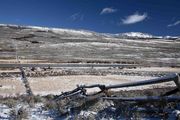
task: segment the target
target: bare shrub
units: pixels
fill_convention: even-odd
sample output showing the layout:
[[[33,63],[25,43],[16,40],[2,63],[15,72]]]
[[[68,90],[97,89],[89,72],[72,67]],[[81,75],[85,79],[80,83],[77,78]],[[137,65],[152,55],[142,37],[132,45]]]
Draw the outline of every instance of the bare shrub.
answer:
[[[54,95],[50,94],[49,94],[46,96],[44,97],[48,100],[50,100],[54,99]]]
[[[34,100],[34,96],[22,96],[22,100],[23,102],[27,102],[28,103],[30,107],[34,107],[34,102],[35,104]]]
[[[44,109],[47,110],[53,110],[51,109],[56,110],[57,108],[57,103],[54,101],[46,101],[44,104]]]
[[[3,102],[4,104],[11,108],[14,108],[12,107],[16,106],[17,102],[17,100],[13,99],[5,99]]]
[[[17,110],[17,111],[13,109],[13,110],[10,111],[10,115],[11,119],[16,120],[20,120],[29,118],[28,117],[28,113],[27,109],[26,109],[22,107]]]
[[[33,97],[35,103],[43,102],[42,101],[43,98],[39,95]]]

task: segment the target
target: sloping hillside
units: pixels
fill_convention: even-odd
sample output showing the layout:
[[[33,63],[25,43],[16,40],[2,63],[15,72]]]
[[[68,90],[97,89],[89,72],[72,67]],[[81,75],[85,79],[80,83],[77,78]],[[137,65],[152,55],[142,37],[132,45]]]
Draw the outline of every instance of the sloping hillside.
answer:
[[[28,27],[12,25],[0,25],[0,59],[15,59],[17,55],[21,60],[26,60],[30,59],[37,60],[44,60],[48,62],[110,62],[130,62],[153,66],[153,65],[164,66],[180,66],[180,41],[177,39],[162,39],[164,37],[154,38],[150,35],[153,38],[142,38],[135,36],[135,38],[132,37],[124,38],[111,35],[98,33],[89,31],[51,28],[34,27],[28,26]]]

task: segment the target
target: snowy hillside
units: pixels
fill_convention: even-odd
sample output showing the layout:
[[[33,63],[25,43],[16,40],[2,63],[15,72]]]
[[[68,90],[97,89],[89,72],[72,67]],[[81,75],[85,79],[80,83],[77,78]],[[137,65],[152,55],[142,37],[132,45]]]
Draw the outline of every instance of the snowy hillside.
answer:
[[[179,39],[179,37],[173,36],[155,36],[147,33],[135,32],[118,33],[117,34],[105,33],[99,33],[91,31],[85,30],[77,30],[71,29],[55,28],[42,27],[34,26],[22,26],[7,24],[0,24],[0,26],[7,27],[19,28],[28,29],[39,30],[37,31],[52,32],[60,35],[64,35],[69,36],[69,35],[75,37],[104,37],[117,38],[134,39],[164,39],[162,38],[167,39],[171,39],[176,40],[174,39]]]
[[[163,38],[144,33],[135,32],[115,34],[105,33],[99,33],[90,31],[82,30],[65,29],[55,28],[40,27],[30,26],[6,25],[0,25],[0,59],[12,59],[16,58],[17,53],[20,59],[25,59],[46,60],[52,62],[66,62],[79,61],[83,62],[92,61],[106,61],[110,62],[114,61],[133,62],[148,64],[169,66],[180,65],[180,55],[179,50],[180,42],[179,38],[174,40],[172,37]]]

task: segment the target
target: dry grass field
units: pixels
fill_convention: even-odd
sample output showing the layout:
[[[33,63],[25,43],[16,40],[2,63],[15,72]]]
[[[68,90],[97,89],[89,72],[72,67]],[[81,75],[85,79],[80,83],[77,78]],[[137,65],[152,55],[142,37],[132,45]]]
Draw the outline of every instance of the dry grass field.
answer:
[[[7,78],[0,78],[0,85],[1,83],[2,87],[0,87],[0,96],[6,97],[11,96],[15,96],[21,94],[25,94],[26,92],[25,93],[25,88],[20,78],[13,78],[9,77]]]
[[[60,92],[63,92],[71,90],[77,87],[75,86],[77,85],[90,85],[94,84],[111,85],[126,83],[130,83],[136,81],[146,80],[154,78],[158,78],[157,77],[145,76],[137,76],[117,75],[108,75],[104,76],[90,75],[70,75],[68,76],[57,76],[37,77],[29,77],[27,78],[30,84],[30,86],[32,90],[35,95],[45,95],[52,94],[57,95],[62,93]],[[0,85],[1,83],[2,87],[0,87],[0,95],[3,96],[13,96],[21,94],[25,94],[25,88],[20,77],[13,78],[11,77],[0,78]],[[154,88],[163,87],[174,86],[176,85],[172,82],[169,82],[167,83],[158,84],[154,85],[150,85],[138,87],[124,88],[120,89],[121,90],[140,90],[148,88]],[[96,89],[92,89],[89,91],[87,92],[92,92],[100,90],[95,88]],[[119,89],[115,89],[116,91],[119,90]]]

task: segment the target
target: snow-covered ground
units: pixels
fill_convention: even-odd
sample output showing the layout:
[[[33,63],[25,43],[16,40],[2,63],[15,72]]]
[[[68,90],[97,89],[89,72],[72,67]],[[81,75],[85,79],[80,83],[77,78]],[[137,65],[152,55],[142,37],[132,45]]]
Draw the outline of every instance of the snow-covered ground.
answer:
[[[14,110],[16,113],[21,107],[26,110],[27,114],[27,118],[23,118],[25,119],[32,120],[53,120],[55,113],[54,115],[54,111],[48,110],[44,110],[43,107],[44,105],[41,103],[37,103],[33,106],[35,107],[29,107],[27,104],[23,103],[19,103],[21,104],[17,104],[15,107],[11,108],[4,104],[0,104],[0,120],[11,120],[13,119],[11,115],[12,110]]]

